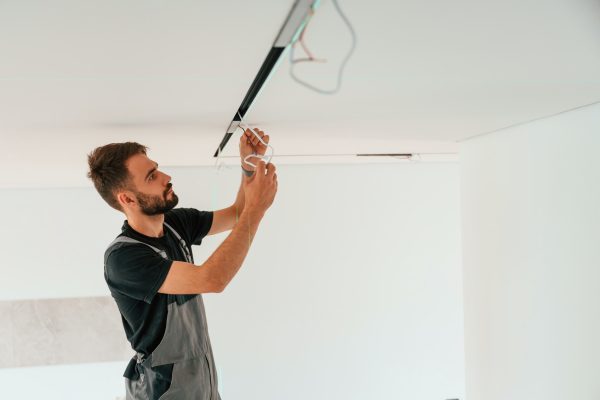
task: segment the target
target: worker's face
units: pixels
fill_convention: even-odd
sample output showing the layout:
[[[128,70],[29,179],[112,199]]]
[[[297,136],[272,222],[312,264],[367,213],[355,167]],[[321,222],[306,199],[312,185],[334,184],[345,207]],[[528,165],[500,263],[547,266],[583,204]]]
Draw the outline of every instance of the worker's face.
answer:
[[[171,177],[158,169],[158,164],[150,159],[144,154],[138,154],[131,157],[126,163],[131,176],[133,185],[130,189],[137,202],[132,204],[136,204],[140,211],[146,215],[155,215],[162,214],[174,208],[178,203],[178,198],[172,189]]]

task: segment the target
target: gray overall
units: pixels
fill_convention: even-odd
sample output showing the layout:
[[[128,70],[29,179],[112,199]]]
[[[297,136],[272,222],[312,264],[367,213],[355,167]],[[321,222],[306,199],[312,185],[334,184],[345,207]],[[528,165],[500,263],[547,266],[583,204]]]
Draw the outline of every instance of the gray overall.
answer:
[[[217,375],[208,330],[204,306],[201,294],[197,295],[182,304],[176,301],[169,303],[165,333],[159,344],[150,355],[145,358],[138,352],[135,357],[137,360],[136,369],[139,374],[139,379],[126,379],[126,400],[152,400],[160,389],[152,387],[157,372],[150,368],[173,363],[171,383],[167,391],[158,398],[162,400],[221,400],[218,390]],[[166,252],[148,244],[125,236],[119,236],[110,244],[109,248],[118,243],[141,243],[150,247],[166,259]],[[175,235],[185,255],[187,262],[193,263],[193,257],[185,242],[172,227],[165,223],[163,224]]]

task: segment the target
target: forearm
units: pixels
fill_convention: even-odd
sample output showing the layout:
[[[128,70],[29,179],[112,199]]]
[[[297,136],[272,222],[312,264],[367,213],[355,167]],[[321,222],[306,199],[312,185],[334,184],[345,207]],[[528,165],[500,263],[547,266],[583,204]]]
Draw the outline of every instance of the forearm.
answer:
[[[234,205],[236,208],[236,215],[239,216],[242,212],[244,208],[245,204],[245,196],[243,188],[244,180],[248,180],[251,179],[251,175],[249,178],[242,170],[242,177],[240,187],[238,191]],[[246,165],[245,169],[249,170],[251,169],[247,166]]]
[[[211,271],[210,275],[218,282],[223,290],[237,273],[246,257],[261,220],[265,213],[251,208],[245,210],[241,214],[238,222],[224,241],[206,261],[203,266]]]

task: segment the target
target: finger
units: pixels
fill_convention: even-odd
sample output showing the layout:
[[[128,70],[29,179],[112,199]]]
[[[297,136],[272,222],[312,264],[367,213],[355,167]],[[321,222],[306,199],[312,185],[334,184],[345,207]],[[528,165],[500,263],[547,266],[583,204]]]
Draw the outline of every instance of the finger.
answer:
[[[262,177],[265,175],[266,164],[264,160],[260,160],[257,164],[255,175]]]
[[[262,142],[259,144],[263,147],[266,148],[269,142],[270,138],[270,136],[268,135],[264,135],[262,138]]]
[[[259,137],[262,139],[264,135],[264,131],[262,131],[258,128],[254,128],[253,131],[256,133],[252,135],[255,144],[260,142]]]
[[[245,135],[246,143],[247,144],[254,148],[255,146],[254,141],[253,143],[254,136],[251,132],[250,128],[245,131]]]
[[[253,130],[248,130],[248,137],[251,144],[252,142],[252,145],[256,145],[255,144],[257,140],[256,138]]]
[[[266,148],[266,144],[268,144],[268,142],[264,141],[264,139],[263,137],[263,141],[258,143],[257,143],[256,147],[262,149],[260,150],[264,150]]]
[[[262,144],[261,139],[263,139],[264,135],[264,132],[257,129],[257,136],[255,135],[254,137],[255,141],[254,145]]]
[[[240,139],[242,143],[248,144],[252,143],[250,141],[249,131],[247,130],[245,130]]]
[[[275,170],[275,166],[272,163],[268,162],[270,163],[266,164],[267,175],[271,175],[274,171]]]
[[[271,163],[270,161],[269,164],[268,163],[270,169],[269,170],[269,174],[271,175],[275,174],[276,170],[276,168],[275,164]]]

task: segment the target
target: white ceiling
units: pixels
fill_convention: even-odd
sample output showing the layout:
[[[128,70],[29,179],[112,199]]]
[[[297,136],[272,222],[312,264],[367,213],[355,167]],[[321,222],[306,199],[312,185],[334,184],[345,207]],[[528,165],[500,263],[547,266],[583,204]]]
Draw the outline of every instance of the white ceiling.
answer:
[[[212,165],[215,150],[289,11],[293,0],[150,1],[146,0],[50,1],[3,0],[0,5],[0,102],[1,168],[0,187],[85,185],[85,155],[95,146],[113,141],[136,140],[151,146],[151,156],[163,165]],[[263,127],[270,135],[277,157],[283,155],[379,153],[454,153],[460,140],[600,100],[600,2],[594,0],[416,1],[376,1],[338,0],[358,34],[357,50],[347,66],[341,92],[334,96],[318,95],[290,80],[288,59],[282,60],[247,115],[247,122]],[[337,67],[350,46],[350,34],[329,0],[323,1],[308,28],[305,39],[315,55],[329,62],[299,65],[296,72],[315,84],[330,88],[335,85]],[[233,137],[224,154],[234,157],[238,138]]]

